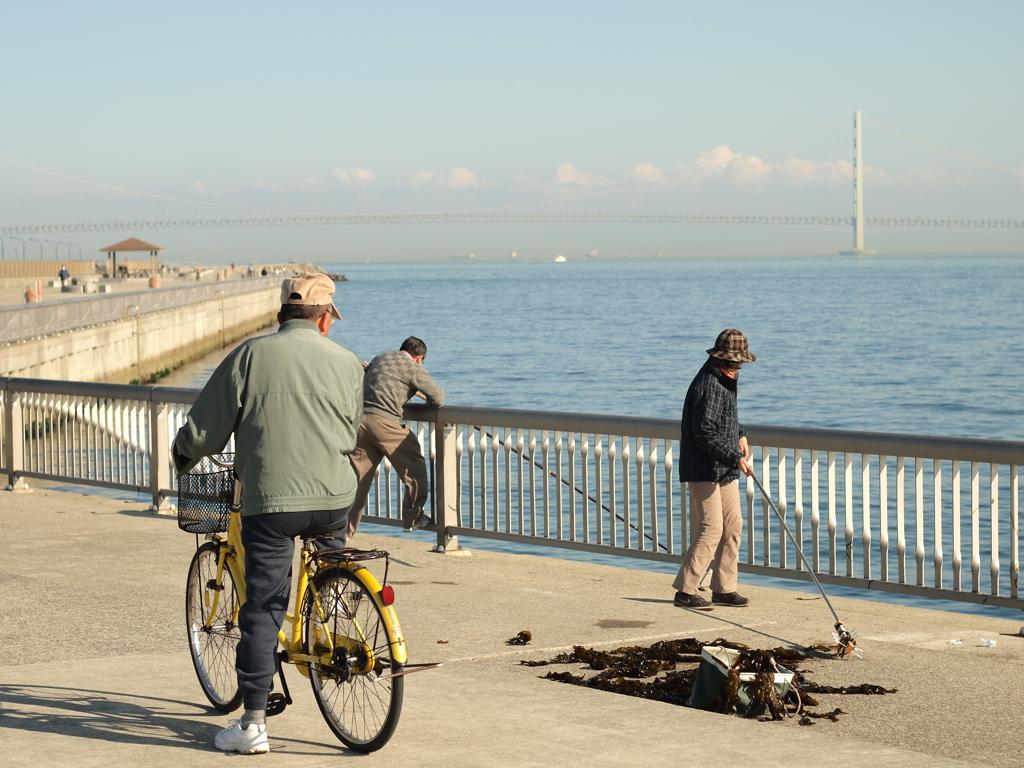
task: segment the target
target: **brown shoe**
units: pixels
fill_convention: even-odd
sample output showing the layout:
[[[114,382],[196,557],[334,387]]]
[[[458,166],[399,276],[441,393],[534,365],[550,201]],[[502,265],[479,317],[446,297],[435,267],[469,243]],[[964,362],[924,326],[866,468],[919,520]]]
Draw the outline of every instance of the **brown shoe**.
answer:
[[[707,601],[698,595],[689,595],[680,591],[677,591],[674,598],[674,606],[696,610],[707,611],[713,610],[712,605]]]

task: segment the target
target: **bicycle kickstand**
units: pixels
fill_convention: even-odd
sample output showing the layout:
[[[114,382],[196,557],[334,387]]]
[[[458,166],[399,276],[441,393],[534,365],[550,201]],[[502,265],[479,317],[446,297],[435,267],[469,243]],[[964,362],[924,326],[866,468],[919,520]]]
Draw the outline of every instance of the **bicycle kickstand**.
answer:
[[[280,678],[283,693],[272,692],[269,696],[266,713],[267,716],[273,716],[282,713],[292,702],[283,670],[282,661],[286,659],[286,651],[280,651],[275,657],[278,674]]]

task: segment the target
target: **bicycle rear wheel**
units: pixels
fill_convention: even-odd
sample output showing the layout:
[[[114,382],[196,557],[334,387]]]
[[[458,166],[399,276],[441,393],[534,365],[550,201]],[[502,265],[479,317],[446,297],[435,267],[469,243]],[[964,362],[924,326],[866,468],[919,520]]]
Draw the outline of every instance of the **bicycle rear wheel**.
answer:
[[[403,665],[392,658],[387,629],[379,607],[366,587],[347,569],[336,567],[321,570],[314,578],[304,600],[302,641],[304,653],[318,655],[327,654],[329,638],[334,649],[330,662],[310,664],[309,677],[317,704],[332,731],[347,747],[363,752],[372,752],[384,746],[394,733],[401,713],[404,688],[404,676],[381,678],[402,671]],[[316,606],[313,588],[324,611],[322,619]]]
[[[241,703],[241,693],[238,688],[235,666],[235,650],[241,635],[238,625],[239,597],[229,568],[225,567],[221,575],[221,584],[217,586],[219,546],[209,541],[197,550],[190,565],[186,589],[186,622],[190,653],[197,676],[204,693],[215,708],[226,713],[236,710]]]

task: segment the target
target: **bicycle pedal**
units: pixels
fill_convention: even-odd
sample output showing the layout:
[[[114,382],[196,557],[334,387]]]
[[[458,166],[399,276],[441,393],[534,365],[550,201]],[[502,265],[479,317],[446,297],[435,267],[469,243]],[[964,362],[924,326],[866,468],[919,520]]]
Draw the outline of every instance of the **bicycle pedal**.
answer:
[[[280,714],[286,709],[288,702],[284,694],[280,693],[272,693],[269,695],[266,712],[266,716],[272,716]]]

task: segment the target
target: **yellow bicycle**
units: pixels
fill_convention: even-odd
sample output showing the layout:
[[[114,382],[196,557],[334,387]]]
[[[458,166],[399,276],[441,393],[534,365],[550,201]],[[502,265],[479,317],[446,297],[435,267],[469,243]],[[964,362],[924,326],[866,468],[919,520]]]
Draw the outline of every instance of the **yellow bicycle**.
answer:
[[[283,692],[271,694],[267,715],[279,714],[291,701],[281,662],[292,663],[309,680],[318,706],[330,729],[347,747],[367,753],[382,748],[395,733],[403,703],[404,675],[441,664],[408,665],[406,646],[394,608],[394,591],[387,583],[389,553],[378,550],[318,550],[312,539],[303,539],[294,612],[289,612],[279,636],[278,671]],[[180,528],[198,536],[205,534],[206,542],[198,546],[189,568],[186,590],[186,622],[191,656],[200,685],[214,708],[229,713],[242,704],[235,671],[235,650],[240,638],[238,615],[246,595],[241,525],[240,484],[235,481],[228,453],[218,458],[209,457],[179,479],[178,518]],[[384,585],[367,569],[366,562],[384,560]]]

